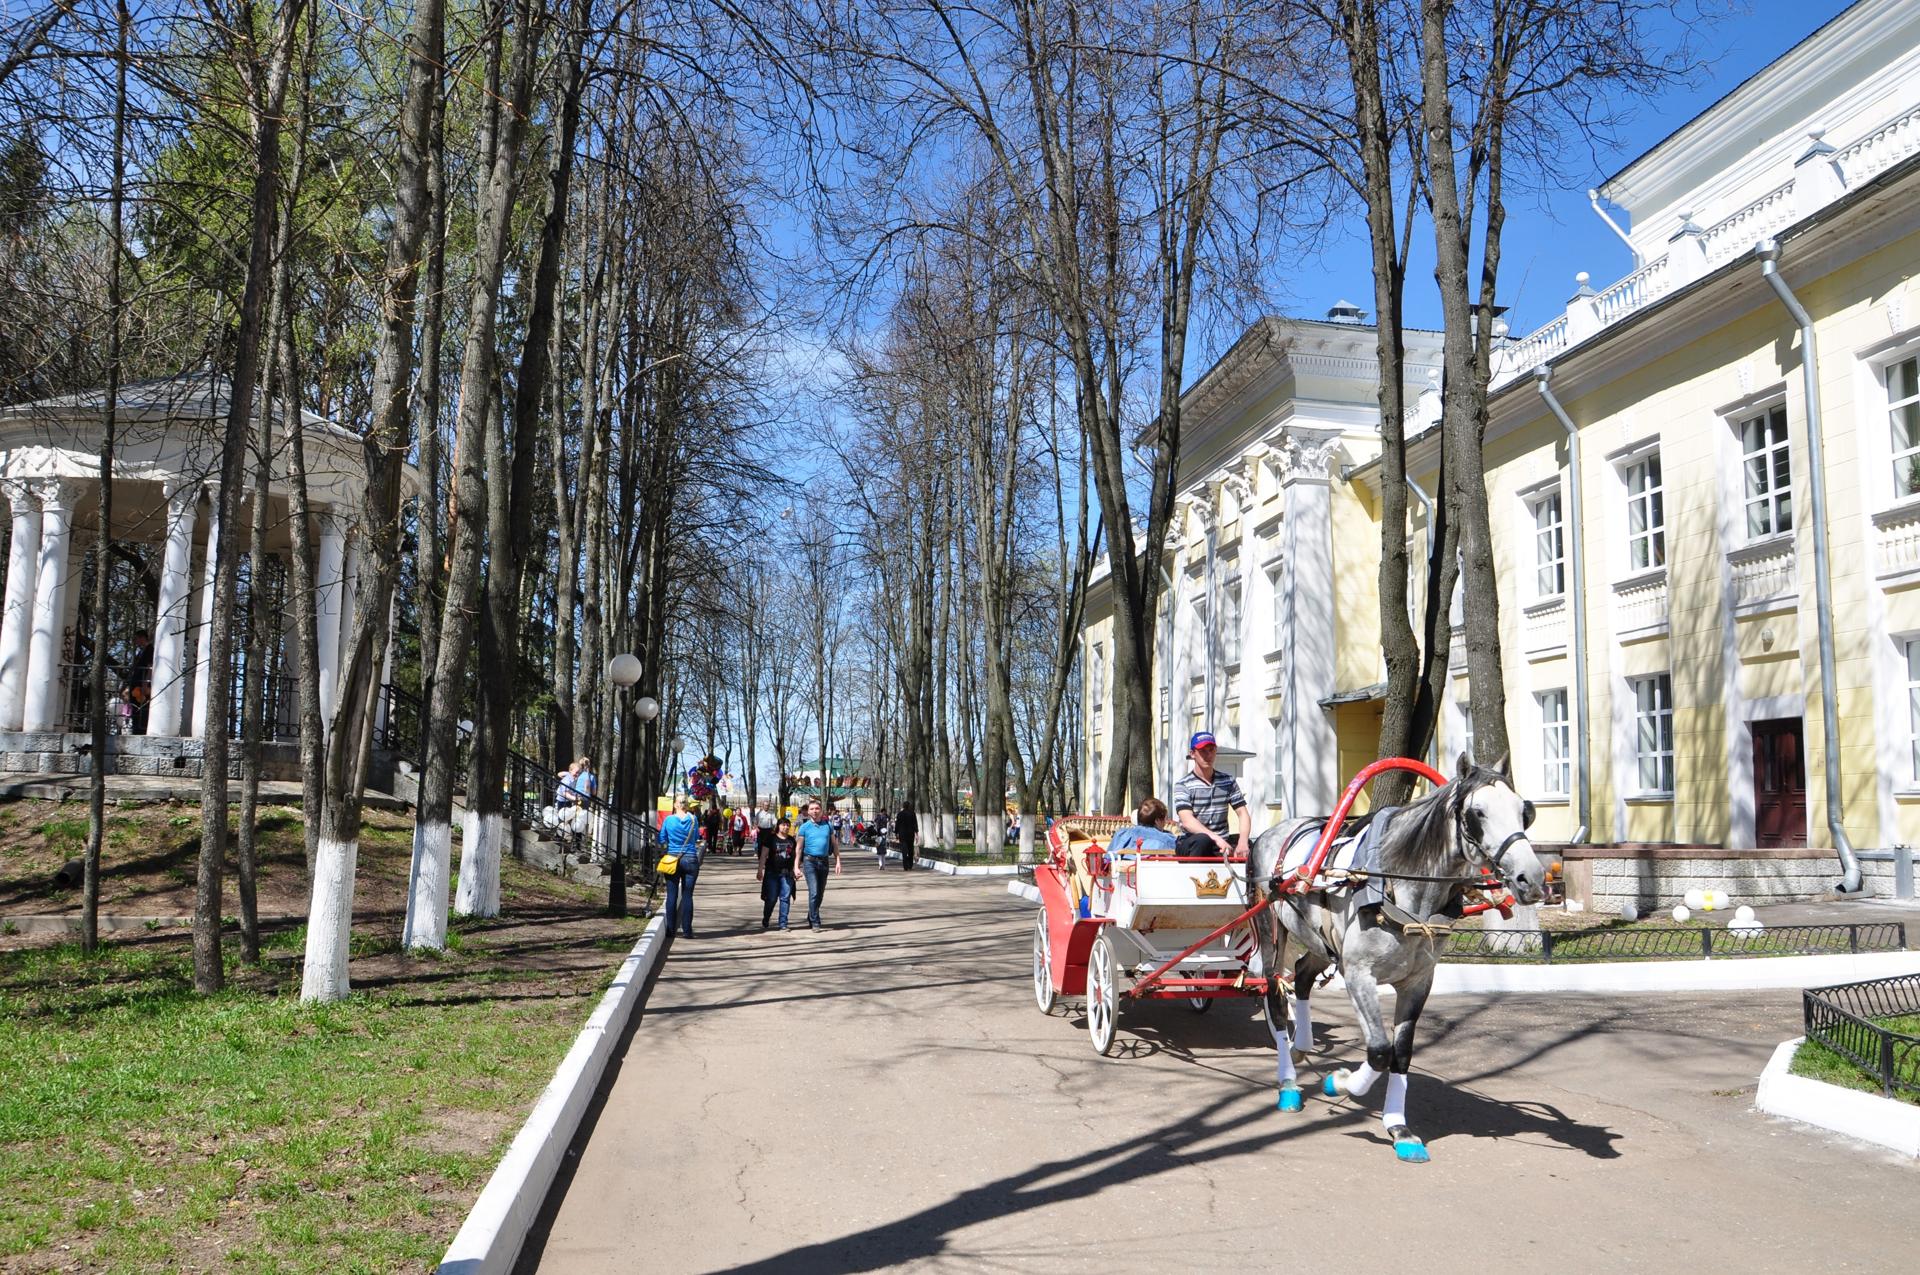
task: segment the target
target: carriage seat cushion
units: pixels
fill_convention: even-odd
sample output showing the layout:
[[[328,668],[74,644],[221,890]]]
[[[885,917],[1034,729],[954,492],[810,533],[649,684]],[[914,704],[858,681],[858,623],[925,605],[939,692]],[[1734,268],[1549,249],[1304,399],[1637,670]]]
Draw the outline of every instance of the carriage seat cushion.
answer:
[[[1172,853],[1177,845],[1174,835],[1164,830],[1135,825],[1115,833],[1108,846],[1108,853],[1114,855],[1133,853]]]

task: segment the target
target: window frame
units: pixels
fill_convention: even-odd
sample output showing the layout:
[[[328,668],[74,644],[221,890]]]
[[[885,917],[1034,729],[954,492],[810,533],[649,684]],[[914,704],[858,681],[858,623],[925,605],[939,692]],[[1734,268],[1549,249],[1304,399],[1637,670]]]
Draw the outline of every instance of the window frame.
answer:
[[[1738,413],[1733,422],[1739,474],[1737,486],[1744,543],[1753,543],[1794,532],[1793,493],[1794,469],[1792,455],[1791,422],[1784,399]],[[1758,450],[1747,450],[1747,427],[1760,423],[1764,440]],[[1761,470],[1767,485],[1756,493],[1751,463],[1757,458],[1765,458]],[[1755,530],[1755,506],[1766,510],[1765,527]],[[1779,438],[1768,437],[1776,415],[1779,422]],[[1779,465],[1785,463],[1785,484],[1777,482]]]
[[[1672,674],[1668,671],[1627,678],[1633,702],[1631,753],[1635,769],[1638,796],[1672,798],[1677,782]],[[1647,723],[1652,727],[1653,749],[1645,748]],[[1655,691],[1651,708],[1643,703],[1643,691]],[[1646,782],[1649,763],[1653,769],[1654,784]]]
[[[1656,445],[1624,460],[1620,466],[1620,476],[1625,495],[1627,560],[1626,565],[1630,575],[1664,569],[1666,565],[1666,539],[1664,467],[1660,448]],[[1646,524],[1645,530],[1634,531],[1635,505],[1644,505]],[[1633,485],[1637,474],[1647,474],[1647,486],[1636,494]],[[1644,545],[1646,561],[1641,561],[1639,554]]]
[[[1543,795],[1554,798],[1565,798],[1570,795],[1572,783],[1572,727],[1568,688],[1558,687],[1534,692],[1534,696],[1540,727],[1541,757],[1541,778]],[[1549,702],[1558,703],[1558,719],[1548,717]]]
[[[1526,522],[1534,552],[1533,600],[1539,602],[1566,596],[1568,562],[1566,505],[1559,478],[1523,493]],[[1553,520],[1543,525],[1540,518],[1550,507]],[[1555,587],[1548,589],[1543,585],[1549,571]],[[1546,542],[1551,537],[1552,555],[1546,557]]]

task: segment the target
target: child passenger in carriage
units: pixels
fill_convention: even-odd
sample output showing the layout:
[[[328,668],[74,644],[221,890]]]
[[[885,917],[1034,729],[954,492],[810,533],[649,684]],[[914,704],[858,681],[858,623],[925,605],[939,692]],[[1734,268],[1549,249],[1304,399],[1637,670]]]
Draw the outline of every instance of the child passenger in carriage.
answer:
[[[1109,854],[1116,854],[1130,851],[1159,852],[1172,852],[1176,846],[1175,836],[1164,827],[1168,816],[1167,806],[1157,798],[1147,797],[1136,810],[1136,825],[1117,832],[1108,845]]]

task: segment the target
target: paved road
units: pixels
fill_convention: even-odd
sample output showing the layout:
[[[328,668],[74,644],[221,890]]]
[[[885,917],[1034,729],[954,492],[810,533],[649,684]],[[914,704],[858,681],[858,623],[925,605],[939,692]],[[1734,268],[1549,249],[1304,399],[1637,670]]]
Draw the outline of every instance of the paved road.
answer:
[[[1398,1165],[1372,1111],[1311,1096],[1304,1115],[1274,1111],[1271,1044],[1247,1002],[1224,1001],[1203,1018],[1176,1002],[1128,1011],[1116,1058],[1093,1055],[1078,1006],[1041,1017],[1028,985],[1030,909],[1005,895],[1004,881],[881,872],[855,856],[828,893],[826,931],[761,934],[750,866],[710,860],[699,883],[698,939],[677,942],[550,1220],[522,1268],[556,1272],[1165,1271],[1376,1266],[1431,1269],[1881,1271],[1909,1264],[1919,1232],[1920,1170],[1896,1157],[1761,1115],[1751,1107],[1755,1080],[1775,1042],[1798,1033],[1796,993],[1696,997],[1436,998],[1428,1007],[1408,1108],[1435,1157],[1429,1166]],[[1324,1057],[1357,1062],[1352,1023],[1337,995],[1320,1010]]]

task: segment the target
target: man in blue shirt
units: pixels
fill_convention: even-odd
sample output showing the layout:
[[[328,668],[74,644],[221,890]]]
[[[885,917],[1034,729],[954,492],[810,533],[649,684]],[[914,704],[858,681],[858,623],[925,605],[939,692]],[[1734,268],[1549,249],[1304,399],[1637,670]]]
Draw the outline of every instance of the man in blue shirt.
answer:
[[[808,886],[808,923],[811,930],[821,930],[820,905],[826,886],[829,869],[837,875],[840,871],[840,845],[818,799],[808,802],[806,811],[807,817],[798,830],[801,867]]]

